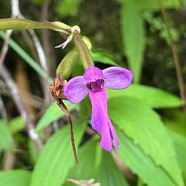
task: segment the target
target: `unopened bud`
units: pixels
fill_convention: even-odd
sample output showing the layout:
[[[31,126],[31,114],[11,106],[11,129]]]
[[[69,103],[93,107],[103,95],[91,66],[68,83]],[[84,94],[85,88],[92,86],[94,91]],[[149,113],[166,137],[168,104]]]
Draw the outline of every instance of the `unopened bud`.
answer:
[[[56,75],[60,75],[63,79],[67,79],[71,74],[77,62],[79,57],[79,53],[76,50],[72,50],[74,51],[69,52],[62,60],[58,66],[56,70]]]

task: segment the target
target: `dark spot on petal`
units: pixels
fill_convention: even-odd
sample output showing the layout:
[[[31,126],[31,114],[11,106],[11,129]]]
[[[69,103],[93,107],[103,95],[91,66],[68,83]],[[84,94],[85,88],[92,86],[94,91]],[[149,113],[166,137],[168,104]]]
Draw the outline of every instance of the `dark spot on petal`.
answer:
[[[95,80],[94,82],[91,82],[87,84],[87,88],[93,91],[93,92],[97,92],[101,91],[104,86],[104,80],[102,79],[97,79],[99,80]]]

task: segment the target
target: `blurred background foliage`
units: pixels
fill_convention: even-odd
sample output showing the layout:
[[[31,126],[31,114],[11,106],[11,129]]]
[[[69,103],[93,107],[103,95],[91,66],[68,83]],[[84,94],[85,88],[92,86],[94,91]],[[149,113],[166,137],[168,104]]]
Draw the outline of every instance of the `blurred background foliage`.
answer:
[[[9,186],[35,186],[39,185],[48,186],[90,185],[115,186],[141,185],[158,186],[182,186],[186,181],[186,118],[180,96],[180,89],[176,73],[176,69],[171,48],[173,42],[177,47],[177,51],[181,64],[181,75],[186,83],[186,21],[186,0],[53,0],[33,0],[27,1],[19,0],[21,14],[27,19],[38,21],[61,21],[71,26],[78,25],[81,29],[81,34],[87,36],[93,46],[91,52],[96,65],[102,69],[114,65],[131,69],[134,73],[133,85],[126,90],[114,92],[108,89],[109,101],[109,114],[116,127],[120,142],[120,150],[108,153],[101,149],[99,143],[100,138],[90,127],[89,122],[91,114],[90,102],[88,98],[78,105],[73,105],[66,101],[65,102],[73,117],[75,140],[78,148],[79,165],[75,164],[70,141],[70,133],[67,119],[51,97],[49,90],[50,83],[44,78],[46,73],[54,79],[56,68],[65,55],[74,47],[72,42],[63,50],[53,48],[65,39],[55,32],[46,30],[35,30],[45,53],[47,69],[40,68],[40,60],[31,37],[27,31],[17,30],[13,32],[9,50],[3,62],[7,70],[20,92],[20,97],[25,107],[26,112],[32,120],[44,146],[40,153],[35,144],[29,137],[24,119],[15,102],[14,97],[4,77],[0,71],[0,106],[1,110],[0,129],[0,179],[0,185]],[[11,1],[2,0],[0,4],[0,19],[11,17]],[[82,64],[78,63],[72,76],[83,74]],[[161,9],[167,14],[168,23],[163,19]],[[167,31],[166,24],[168,24],[172,40]],[[0,46],[3,47],[3,39],[0,39]],[[2,31],[0,35],[4,39]],[[185,90],[185,84],[181,85]],[[91,183],[90,179],[95,179]]]

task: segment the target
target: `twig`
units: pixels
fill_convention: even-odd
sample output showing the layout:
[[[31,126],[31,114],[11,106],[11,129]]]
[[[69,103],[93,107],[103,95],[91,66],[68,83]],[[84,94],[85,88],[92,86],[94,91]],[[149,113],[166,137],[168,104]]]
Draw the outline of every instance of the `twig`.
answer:
[[[78,159],[76,149],[74,137],[73,128],[72,119],[69,112],[67,108],[63,102],[64,98],[65,100],[66,98],[63,93],[64,87],[66,83],[66,80],[63,80],[59,75],[54,79],[54,83],[50,86],[50,90],[52,95],[57,102],[58,105],[65,114],[66,115],[68,119],[70,124],[71,140],[73,151],[76,163],[78,163]]]
[[[7,115],[4,105],[1,95],[0,96],[0,112],[1,116],[5,123],[7,123],[8,122]]]
[[[9,47],[8,44],[8,42],[7,42],[9,39],[12,33],[12,30],[8,30],[7,32],[6,30],[6,39],[4,41],[2,49],[0,56],[0,65],[3,63]]]
[[[43,30],[42,31],[42,40],[44,49],[46,56],[47,63],[49,66],[49,60],[50,62],[53,58],[52,57],[52,53],[51,46],[50,48],[51,43],[49,39],[50,39],[50,34],[49,30],[45,29]],[[45,0],[42,8],[41,15],[41,20],[43,21],[48,20],[49,5],[50,5],[51,0]]]
[[[58,100],[57,98],[57,103],[58,105],[68,118],[70,126],[71,141],[72,145],[73,149],[72,147],[74,154],[74,158],[75,156],[76,163],[78,163],[78,159],[76,150],[74,137],[73,128],[72,119],[69,112],[67,108],[63,102],[61,98],[59,98]]]
[[[48,75],[49,71],[45,54],[40,42],[34,30],[28,30],[28,31],[31,36],[37,52],[41,66],[47,73]],[[24,17],[21,13],[19,6],[19,0],[11,0],[12,6],[12,16],[20,19],[24,19]],[[47,80],[40,80],[42,81],[42,85],[45,99],[47,105],[48,104],[50,103],[50,94],[48,90],[49,85]]]
[[[160,7],[161,9],[162,15],[164,20],[168,35],[171,44],[173,57],[176,69],[176,72],[179,86],[180,94],[181,99],[183,104],[183,110],[186,116],[186,97],[183,77],[182,73],[181,68],[180,58],[179,57],[176,43],[175,43],[170,31],[170,28],[168,22],[168,18],[166,13],[163,7],[163,5],[162,0],[158,0],[159,2]]]
[[[42,146],[42,142],[40,140],[38,135],[35,131],[34,126],[31,119],[26,111],[24,104],[21,99],[20,96],[16,83],[14,82],[9,73],[3,64],[3,62],[8,51],[8,39],[9,39],[12,32],[8,31],[6,32],[7,36],[6,39],[4,42],[3,48],[1,53],[0,62],[0,74],[6,83],[14,100],[19,111],[24,120],[27,125],[28,131],[30,137],[36,144],[39,150],[41,150]]]
[[[16,160],[14,152],[9,151],[5,151],[4,154],[3,169],[3,170],[7,170],[12,169],[14,168],[15,160]]]
[[[35,143],[36,144],[38,149],[41,150],[43,146],[38,134],[36,132],[34,126],[34,122],[33,124],[32,120],[27,112],[24,104],[20,96],[20,94],[16,84],[12,78],[11,77],[5,66],[2,64],[1,63],[0,70],[0,74],[2,78],[3,78],[7,85],[10,91],[12,97],[17,107],[17,108],[26,124],[27,125],[28,133],[30,137]]]
[[[4,60],[8,51],[9,46],[8,45],[8,41],[12,33],[12,32],[13,31],[10,30],[6,31],[6,39],[4,41],[2,49],[0,56],[0,66],[1,68],[1,64],[5,61]],[[1,97],[0,98],[0,102],[1,114],[5,122],[6,124],[7,122],[7,115],[5,110],[4,107],[3,101]]]

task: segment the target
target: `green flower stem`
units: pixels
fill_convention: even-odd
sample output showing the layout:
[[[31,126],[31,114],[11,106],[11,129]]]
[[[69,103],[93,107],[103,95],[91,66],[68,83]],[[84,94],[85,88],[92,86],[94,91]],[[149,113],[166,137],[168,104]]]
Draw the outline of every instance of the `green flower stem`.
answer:
[[[61,33],[67,34],[69,35],[71,31],[70,30],[71,27],[62,23],[58,22],[39,22],[23,19],[18,19],[8,18],[6,19],[0,19],[0,31],[11,30],[17,30],[34,29],[48,29],[53,30],[59,32],[63,32]]]
[[[82,36],[78,34],[80,33],[74,33],[74,42],[77,48],[81,59],[83,64],[84,69],[86,69],[91,66],[94,66],[94,63],[91,55],[89,50],[87,46],[82,39]]]

